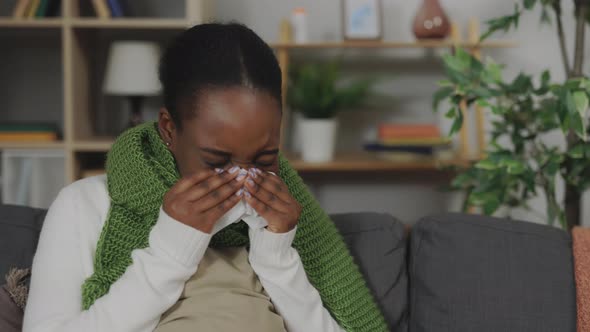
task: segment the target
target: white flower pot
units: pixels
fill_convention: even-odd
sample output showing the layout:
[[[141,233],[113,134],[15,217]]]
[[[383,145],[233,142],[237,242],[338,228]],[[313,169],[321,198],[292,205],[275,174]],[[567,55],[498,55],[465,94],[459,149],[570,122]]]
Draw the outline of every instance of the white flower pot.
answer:
[[[301,129],[301,123],[304,119],[303,115],[299,112],[292,112],[292,116],[291,119],[292,123],[291,142],[292,142],[291,147],[291,151],[297,153],[301,153],[302,140],[302,136],[300,131]]]
[[[333,159],[336,141],[337,125],[338,124],[336,119],[309,119],[305,118],[300,121],[299,130],[301,140],[302,154],[302,159],[307,162],[313,162],[318,163],[331,161]]]

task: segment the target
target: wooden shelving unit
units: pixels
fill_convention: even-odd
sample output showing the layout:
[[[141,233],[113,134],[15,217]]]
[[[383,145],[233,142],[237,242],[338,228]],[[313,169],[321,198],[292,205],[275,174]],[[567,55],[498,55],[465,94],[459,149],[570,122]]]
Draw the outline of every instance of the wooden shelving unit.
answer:
[[[77,28],[113,29],[184,29],[190,25],[188,20],[184,19],[146,19],[136,18],[116,19],[104,20],[106,19],[88,18],[79,18],[70,20],[69,23],[72,27]]]
[[[55,142],[0,142],[0,150],[3,149],[63,149],[65,146],[62,141],[57,141]]]
[[[428,49],[447,48],[460,47],[469,49],[476,48],[508,48],[517,46],[514,42],[508,41],[488,41],[480,43],[476,42],[456,42],[452,40],[431,40],[429,41],[402,41],[398,42],[394,41],[356,41],[334,42],[300,44],[290,43],[270,43],[271,47],[280,50],[305,49],[393,49],[397,48],[414,49]]]
[[[339,172],[343,173],[368,172],[438,172],[443,168],[450,166],[464,166],[468,164],[469,160],[452,159],[454,160],[442,160],[430,159],[419,161],[393,161],[380,159],[368,153],[351,153],[337,155],[333,161],[324,163],[310,163],[303,161],[295,156],[286,156],[291,162],[292,166],[302,173],[324,173]]]
[[[13,19],[9,17],[0,17],[0,29],[44,31],[48,29],[59,29],[62,73],[61,82],[54,82],[63,86],[63,141],[40,143],[0,143],[0,149],[63,149],[65,153],[66,182],[72,182],[87,173],[85,158],[89,156],[105,155],[114,141],[114,137],[100,137],[93,131],[95,115],[104,110],[105,106],[96,106],[104,101],[99,88],[102,78],[101,65],[106,52],[98,46],[104,33],[114,40],[121,34],[126,37],[138,35],[141,39],[154,38],[153,35],[169,36],[194,24],[204,21],[208,14],[209,0],[173,0],[184,3],[186,14],[182,17],[152,18],[154,17],[134,18],[100,19],[82,15],[80,6],[85,0],[62,0],[62,16],[58,18],[36,19]],[[348,49],[451,49],[458,46],[466,48],[478,55],[485,48],[504,48],[516,46],[514,43],[505,41],[488,41],[484,43],[477,43],[477,23],[470,23],[470,36],[466,42],[455,31],[452,39],[440,41],[394,41],[372,42],[333,42],[302,44],[296,44],[285,42],[272,43],[282,68],[286,90],[287,74],[290,61],[290,52],[296,50]],[[351,154],[338,156],[333,162],[318,164],[305,163],[294,156],[290,158],[295,168],[306,173],[339,172],[398,172],[409,171],[438,172],[443,162],[434,160],[422,162],[396,162],[377,159],[369,154]],[[454,164],[463,164],[468,162],[462,151],[466,149],[468,142],[463,142]]]
[[[60,18],[54,18],[32,19],[22,19],[4,18],[0,17],[0,28],[60,28],[64,26],[64,20]]]

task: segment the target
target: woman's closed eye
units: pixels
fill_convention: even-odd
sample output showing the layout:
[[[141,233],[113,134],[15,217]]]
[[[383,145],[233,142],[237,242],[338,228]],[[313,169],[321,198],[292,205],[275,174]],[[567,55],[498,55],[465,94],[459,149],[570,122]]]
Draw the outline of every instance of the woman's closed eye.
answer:
[[[213,168],[224,168],[229,162],[229,160],[216,161],[212,161],[204,160],[203,161],[208,167]]]

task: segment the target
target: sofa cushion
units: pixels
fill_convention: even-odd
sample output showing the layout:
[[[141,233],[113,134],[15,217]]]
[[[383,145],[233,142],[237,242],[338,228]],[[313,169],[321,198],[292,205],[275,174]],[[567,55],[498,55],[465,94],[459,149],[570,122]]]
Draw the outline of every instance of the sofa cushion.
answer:
[[[39,235],[45,215],[46,210],[18,206],[6,205],[0,205],[0,280],[4,280],[4,277],[11,267],[23,268],[27,268],[31,267],[32,261],[36,248]]]
[[[495,218],[452,214],[424,218],[412,228],[409,271],[411,283],[410,294],[410,331],[415,332],[545,332],[574,332],[576,328],[576,306],[570,235],[565,232],[548,226],[516,221],[502,220]]]
[[[333,214],[331,217],[342,235],[355,261],[359,266],[383,313],[391,329],[397,332],[407,332],[407,325],[408,281],[406,263],[406,238],[403,224],[387,214],[368,213]]]

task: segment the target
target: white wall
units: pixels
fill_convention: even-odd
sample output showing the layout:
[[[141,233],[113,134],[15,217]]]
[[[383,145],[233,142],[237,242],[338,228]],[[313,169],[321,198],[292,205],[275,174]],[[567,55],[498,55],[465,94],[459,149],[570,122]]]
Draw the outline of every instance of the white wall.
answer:
[[[370,54],[347,51],[342,54],[352,67],[374,73],[390,72],[378,90],[392,94],[396,100],[383,108],[388,108],[388,112],[367,112],[346,115],[341,118],[342,124],[340,148],[356,147],[362,137],[370,134],[372,126],[385,119],[396,121],[436,121],[442,117],[432,114],[430,107],[432,93],[436,90],[435,82],[442,77],[439,58],[423,51],[398,50],[391,52],[374,52]],[[459,209],[460,196],[439,193],[435,187],[443,182],[413,176],[410,182],[405,174],[385,175],[371,175],[319,178],[308,178],[309,182],[324,208],[330,212],[369,210],[386,211],[407,222],[411,222],[426,214]],[[307,9],[310,38],[313,41],[340,40],[340,0],[302,0],[298,1],[254,0],[216,0],[216,13],[219,20],[235,20],[245,23],[256,31],[267,41],[276,41],[278,37],[278,27],[282,17],[288,17],[294,7],[303,7]],[[506,77],[512,77],[520,71],[540,73],[544,68],[550,68],[555,79],[560,80],[564,78],[555,30],[549,26],[539,26],[540,13],[532,13],[523,17],[518,31],[499,37],[518,41],[519,47],[513,49],[495,50],[486,53],[498,62],[507,64]],[[465,28],[470,17],[476,17],[482,21],[513,12],[514,1],[464,0],[440,0],[448,15]],[[411,24],[417,8],[422,1],[384,0],[384,35],[386,40],[412,40]],[[570,49],[573,45],[573,20],[566,17],[564,21]],[[530,213],[518,212],[514,216],[538,222],[542,220]],[[573,2],[564,1],[563,13],[573,13]],[[533,204],[537,210],[545,211],[541,199]],[[590,209],[585,210],[584,222],[590,224]],[[310,56],[310,52],[295,56],[299,58]],[[560,143],[554,137],[548,140],[556,145]],[[590,207],[590,200],[586,199],[584,205]],[[443,128],[449,124],[442,122]]]

